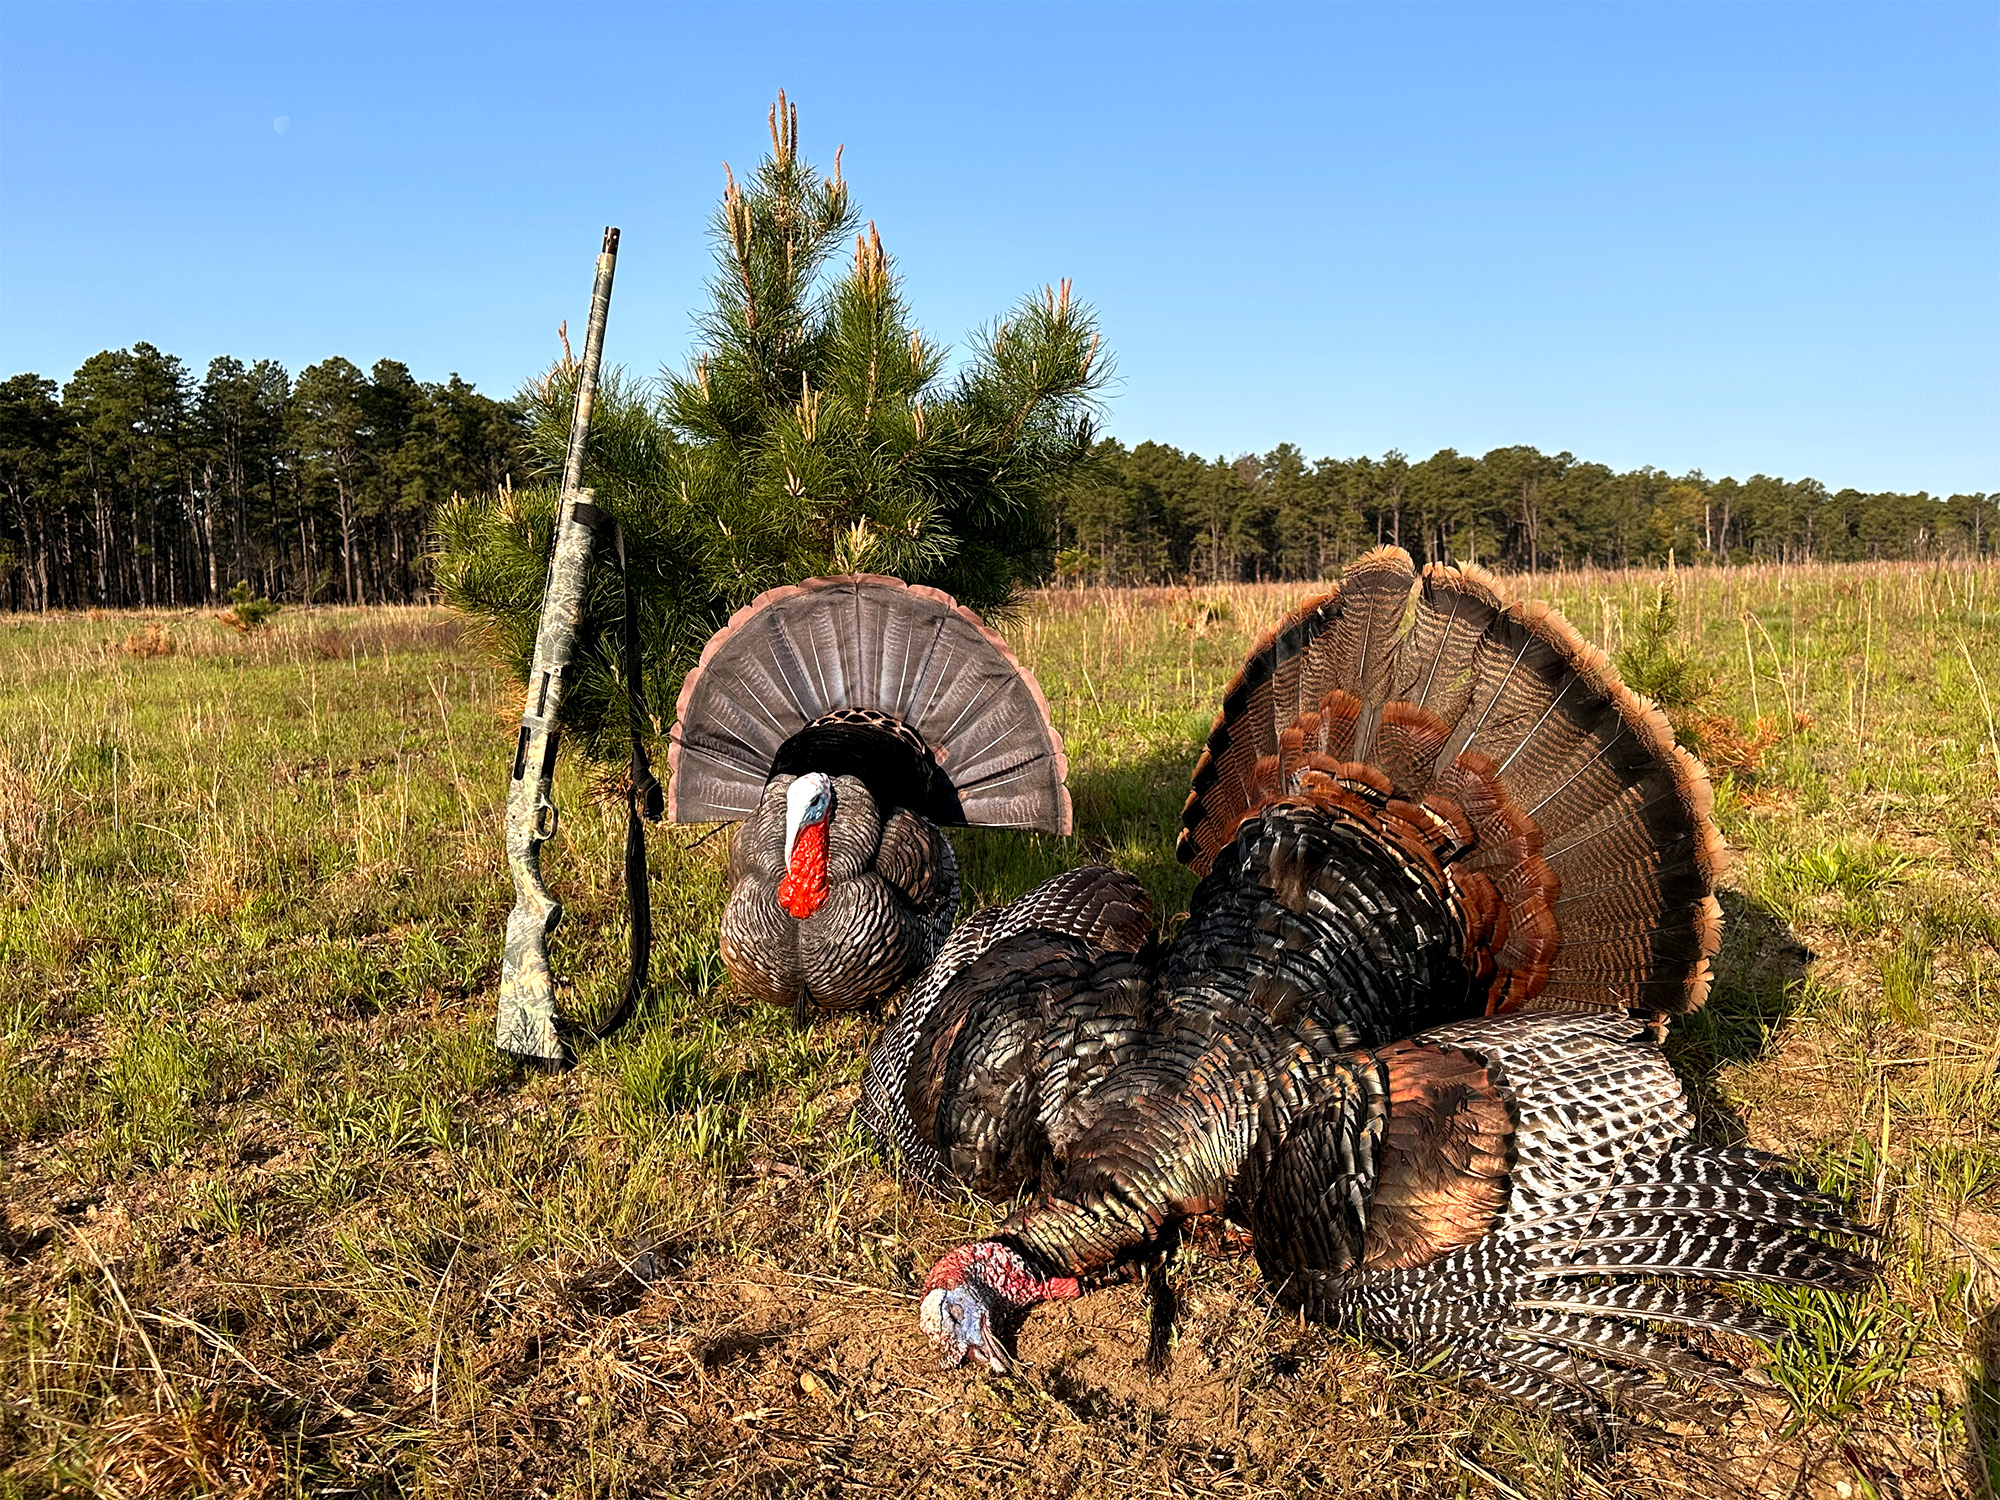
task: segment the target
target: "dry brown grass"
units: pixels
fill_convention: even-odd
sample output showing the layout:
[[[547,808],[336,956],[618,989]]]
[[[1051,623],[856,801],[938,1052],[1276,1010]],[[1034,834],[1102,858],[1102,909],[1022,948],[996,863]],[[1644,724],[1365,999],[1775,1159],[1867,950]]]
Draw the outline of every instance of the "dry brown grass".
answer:
[[[198,660],[260,665],[295,662],[308,657],[323,661],[348,661],[401,653],[449,650],[468,634],[468,627],[456,617],[431,605],[361,607],[289,607],[252,628],[234,610],[120,611],[93,609],[86,612],[42,616],[0,615],[0,627],[21,631],[39,628],[61,642],[57,649],[67,659],[102,662],[113,651],[140,660],[182,655]],[[109,625],[109,632],[80,629],[87,625]]]
[[[281,1452],[244,1412],[212,1406],[200,1406],[161,1412],[134,1412],[105,1423],[90,1478],[101,1500],[188,1500],[197,1496],[228,1496],[235,1500],[262,1500],[283,1484],[284,1468]]]
[[[121,643],[121,648],[126,655],[142,659],[172,655],[175,650],[175,643],[169,628],[163,621],[151,621],[142,629],[128,634]]]
[[[17,880],[24,878],[43,848],[41,801],[38,789],[4,744],[0,744],[0,873]]]

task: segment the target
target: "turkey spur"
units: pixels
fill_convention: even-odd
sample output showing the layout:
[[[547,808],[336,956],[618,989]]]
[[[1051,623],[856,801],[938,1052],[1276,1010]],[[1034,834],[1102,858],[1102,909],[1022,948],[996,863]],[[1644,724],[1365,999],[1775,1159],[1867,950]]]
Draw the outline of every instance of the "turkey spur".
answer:
[[[729,973],[748,993],[790,1009],[801,1025],[818,1012],[864,1007],[898,993],[934,958],[957,910],[956,858],[939,825],[1014,827],[1068,833],[1071,819],[1064,753],[1039,686],[998,637],[946,594],[884,577],[860,574],[812,580],[759,595],[710,640],[683,686],[671,737],[668,815],[676,822],[741,821],[730,848],[719,949]]]
[[[1693,1145],[1686,1099],[1650,1035],[1660,1019],[1701,1004],[1720,930],[1712,889],[1722,859],[1704,775],[1663,722],[1560,617],[1540,606],[1507,605],[1476,569],[1426,568],[1388,548],[1358,560],[1335,593],[1300,607],[1259,644],[1230,688],[1195,775],[1178,852],[1204,876],[1170,945],[1153,942],[1144,892],[1117,871],[1072,871],[956,932],[872,1054],[859,1115],[913,1180],[992,1194],[1041,1187],[989,1240],[947,1254],[926,1279],[921,1323],[948,1356],[1005,1367],[1000,1328],[1038,1300],[1077,1295],[1088,1278],[1165,1249],[1190,1216],[1222,1213],[1249,1227],[1264,1277],[1282,1302],[1386,1339],[1509,1394],[1600,1424],[1620,1405],[1665,1415],[1694,1409],[1661,1375],[1732,1386],[1739,1374],[1666,1331],[1673,1326],[1773,1337],[1778,1325],[1701,1285],[1732,1281],[1847,1288],[1871,1273],[1838,1209],[1753,1152]]]

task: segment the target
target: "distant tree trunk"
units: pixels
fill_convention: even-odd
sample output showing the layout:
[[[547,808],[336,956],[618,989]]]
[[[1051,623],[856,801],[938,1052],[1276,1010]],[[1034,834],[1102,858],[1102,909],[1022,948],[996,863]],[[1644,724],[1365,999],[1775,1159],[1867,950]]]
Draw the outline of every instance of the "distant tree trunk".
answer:
[[[1538,480],[1526,477],[1522,483],[1522,523],[1529,547],[1531,576],[1538,573],[1539,565],[1538,532],[1539,528],[1538,495],[1539,487]]]
[[[10,484],[7,489],[19,522],[25,551],[20,570],[29,599],[29,609],[46,608],[37,603],[36,568],[39,552],[36,543],[36,531],[24,485]]]
[[[66,523],[62,535],[63,575],[64,585],[63,592],[65,603],[74,597],[72,591],[75,587],[77,576],[75,553],[75,545]]]
[[[273,509],[272,527],[274,544],[278,553],[277,564],[281,578],[291,567],[289,545],[280,510],[280,498],[285,488],[280,482],[280,477],[274,466],[269,473],[269,488]],[[304,535],[300,502],[295,485],[291,490],[293,498],[295,517],[300,523],[298,528],[303,553]],[[293,572],[287,591],[299,591],[299,575]]]
[[[399,601],[408,602],[409,590],[404,558],[403,533],[399,516],[391,512],[388,518],[390,528],[392,574]]]
[[[207,598],[210,603],[219,599],[218,572],[213,526],[214,496],[213,475],[205,467],[202,491],[202,538],[207,567]]]
[[[96,533],[96,546],[92,548],[97,602],[101,604],[108,602],[108,569],[111,552],[110,518],[100,490],[92,483],[93,517]]]
[[[36,591],[39,609],[45,611],[50,608],[50,549],[48,531],[45,516],[37,516],[40,542],[36,560]]]
[[[232,575],[247,575],[244,564],[247,526],[245,490],[247,486],[239,443],[233,433],[226,456],[226,468],[231,494],[231,515]]]
[[[356,591],[356,575],[352,543],[352,527],[353,515],[351,499],[345,481],[336,477],[336,488],[343,564],[346,587],[346,602],[351,604],[359,602]]]

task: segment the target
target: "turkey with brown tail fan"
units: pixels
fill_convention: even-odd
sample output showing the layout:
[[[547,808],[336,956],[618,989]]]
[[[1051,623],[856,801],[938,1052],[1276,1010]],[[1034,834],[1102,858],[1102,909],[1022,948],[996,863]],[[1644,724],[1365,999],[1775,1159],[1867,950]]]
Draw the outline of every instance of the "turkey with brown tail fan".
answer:
[[[790,1009],[801,1025],[817,1012],[863,1007],[896,995],[935,956],[957,909],[956,857],[940,825],[1011,827],[1068,833],[1071,820],[1065,757],[1040,687],[999,637],[946,594],[884,577],[860,574],[810,580],[759,595],[711,639],[683,685],[671,738],[668,816],[676,822],[742,821],[731,843],[720,947],[725,966],[745,991]]]
[[[1507,1392],[1600,1424],[1620,1405],[1680,1414],[1661,1371],[1730,1387],[1736,1372],[1676,1343],[1660,1323],[1777,1336],[1779,1327],[1738,1303],[1660,1277],[1845,1288],[1871,1274],[1837,1208],[1752,1153],[1693,1146],[1681,1085],[1648,1036],[1648,1022],[1700,1004],[1719,930],[1712,890],[1721,855],[1700,767],[1676,748],[1661,719],[1552,611],[1504,603],[1474,570],[1415,569],[1401,552],[1375,552],[1351,567],[1338,592],[1298,609],[1256,647],[1228,695],[1196,774],[1180,852],[1204,876],[1170,945],[1155,944],[1137,884],[1111,870],[1076,871],[968,924],[872,1054],[860,1116],[918,1182],[997,1194],[1045,1185],[992,1239],[947,1255],[926,1281],[921,1324],[953,1361],[1006,1362],[1001,1327],[1038,1299],[1075,1295],[1090,1278],[1162,1251],[1192,1216],[1223,1213],[1248,1226],[1269,1284],[1310,1314],[1359,1326]]]

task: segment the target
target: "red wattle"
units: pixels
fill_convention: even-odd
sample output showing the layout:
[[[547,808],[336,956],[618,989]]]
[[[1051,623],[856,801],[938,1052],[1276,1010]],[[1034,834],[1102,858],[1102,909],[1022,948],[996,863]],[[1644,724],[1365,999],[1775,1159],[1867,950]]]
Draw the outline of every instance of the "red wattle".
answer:
[[[824,822],[809,824],[800,830],[795,840],[786,875],[779,883],[777,897],[781,906],[796,919],[805,920],[815,912],[827,897],[827,830]]]

